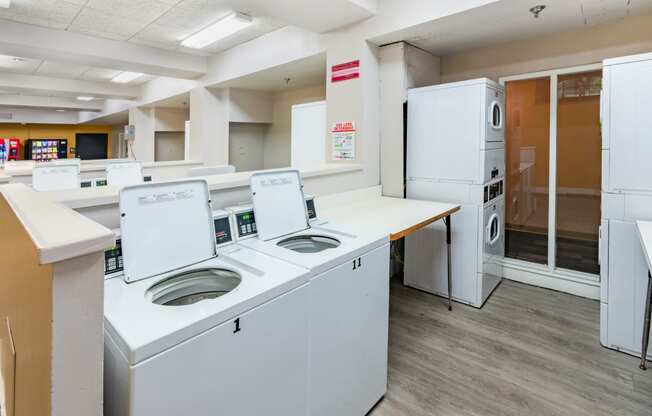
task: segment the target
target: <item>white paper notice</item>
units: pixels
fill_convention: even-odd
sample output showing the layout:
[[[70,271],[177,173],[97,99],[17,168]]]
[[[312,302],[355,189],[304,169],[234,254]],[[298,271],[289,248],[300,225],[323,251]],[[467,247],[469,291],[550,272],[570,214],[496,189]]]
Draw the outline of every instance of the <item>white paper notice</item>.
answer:
[[[340,123],[336,123],[331,131],[332,137],[332,156],[333,160],[355,160],[355,138],[356,132],[354,122],[342,122]]]

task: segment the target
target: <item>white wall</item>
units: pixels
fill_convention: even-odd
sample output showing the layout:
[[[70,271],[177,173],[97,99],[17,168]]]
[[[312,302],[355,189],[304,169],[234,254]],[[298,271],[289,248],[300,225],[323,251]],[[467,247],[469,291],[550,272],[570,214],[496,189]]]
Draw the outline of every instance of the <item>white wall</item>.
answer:
[[[185,128],[185,121],[189,120],[189,108],[168,108],[156,107],[154,112],[155,120],[154,128],[156,132],[183,132]]]
[[[30,123],[37,124],[41,123],[46,124],[76,124],[78,120],[78,113],[75,111],[58,112],[54,110],[47,110],[20,108],[0,108],[0,113],[5,114],[11,114],[11,118],[0,118],[0,123]]]
[[[260,170],[264,169],[264,148],[265,132],[267,128],[266,124],[248,123],[230,123],[229,132],[229,164],[235,166],[237,172],[256,170]]]
[[[265,92],[242,89],[237,89],[231,88],[229,91],[229,121],[239,123],[271,123],[273,120],[273,99],[272,94]]]
[[[184,132],[169,132],[157,131],[155,134],[155,161],[177,161],[184,160],[184,142],[185,137]]]
[[[264,168],[267,169],[285,167],[290,167],[291,139],[291,107],[296,104],[301,104],[309,102],[320,101],[325,99],[325,85],[320,85],[316,86],[297,89],[276,93],[273,97],[273,118],[272,123],[266,131],[264,143]]]

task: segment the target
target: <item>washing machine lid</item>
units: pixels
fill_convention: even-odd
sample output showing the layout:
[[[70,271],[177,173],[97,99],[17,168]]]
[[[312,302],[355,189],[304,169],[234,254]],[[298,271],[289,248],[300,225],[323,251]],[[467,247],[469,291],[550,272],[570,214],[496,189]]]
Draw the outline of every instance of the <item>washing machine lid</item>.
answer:
[[[264,172],[253,174],[250,181],[253,202],[259,239],[266,241],[293,233],[309,229],[309,220],[303,193],[303,188],[299,170],[284,170],[282,171]]]
[[[215,236],[210,199],[207,183],[203,178],[170,182],[141,184],[123,188],[120,192],[121,233],[124,271],[124,279],[128,282],[141,280],[206,260],[216,256]]]

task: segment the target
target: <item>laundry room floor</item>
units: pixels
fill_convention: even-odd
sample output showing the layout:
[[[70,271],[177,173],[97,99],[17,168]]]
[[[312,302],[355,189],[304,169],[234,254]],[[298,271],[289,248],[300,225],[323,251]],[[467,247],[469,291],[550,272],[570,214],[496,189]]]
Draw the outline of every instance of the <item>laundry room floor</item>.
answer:
[[[392,279],[391,291],[389,341],[389,387],[386,396],[371,412],[370,416],[390,416],[535,415],[539,416],[556,415],[588,416],[607,415],[652,415],[652,368],[645,372],[639,370],[637,358],[604,348],[599,343],[599,302],[506,280],[499,286],[481,310],[455,303],[452,312],[447,311],[444,299],[405,287],[396,279]]]

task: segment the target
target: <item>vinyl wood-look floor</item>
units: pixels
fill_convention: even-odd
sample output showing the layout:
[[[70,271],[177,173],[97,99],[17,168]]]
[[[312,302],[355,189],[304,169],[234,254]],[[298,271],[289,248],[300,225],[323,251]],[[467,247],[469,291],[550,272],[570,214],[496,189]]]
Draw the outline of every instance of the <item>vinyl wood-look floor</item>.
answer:
[[[371,416],[534,415],[611,416],[652,415],[652,370],[640,371],[637,358],[601,347],[599,343],[599,302],[505,280],[481,310],[454,303],[453,312],[448,312],[443,299],[401,285],[398,280],[393,279],[391,292],[389,350],[389,386],[387,396],[370,412]]]

